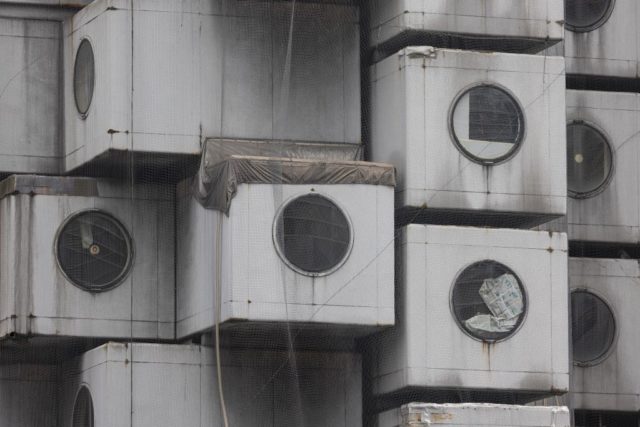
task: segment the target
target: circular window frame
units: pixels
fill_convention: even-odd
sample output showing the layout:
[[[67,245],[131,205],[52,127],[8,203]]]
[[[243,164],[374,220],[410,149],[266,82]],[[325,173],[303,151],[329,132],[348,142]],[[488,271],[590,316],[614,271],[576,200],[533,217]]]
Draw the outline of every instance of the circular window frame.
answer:
[[[525,323],[528,316],[530,306],[528,292],[526,287],[523,281],[517,273],[513,269],[502,262],[492,259],[485,258],[467,264],[457,271],[450,286],[449,297],[449,308],[454,321],[461,331],[470,338],[478,342],[485,344],[495,344],[507,341],[517,335]],[[523,294],[523,312],[515,328],[505,337],[498,339],[485,339],[477,337],[467,330],[456,314],[453,299],[453,295],[458,279],[463,272],[474,265],[489,262],[500,264],[508,273],[513,275],[517,280]]]
[[[564,23],[566,29],[574,33],[587,33],[595,30],[607,23],[611,16],[616,6],[616,0],[610,0],[608,8],[604,15],[591,25],[585,26],[575,26],[569,23],[566,19],[566,9],[565,12],[565,18]]]
[[[72,409],[70,426],[75,427],[75,418],[74,416],[76,412],[76,408],[78,403],[78,400],[82,392],[86,391],[89,399],[89,403],[91,404],[91,423],[89,427],[95,427],[95,410],[93,400],[93,396],[90,389],[86,383],[82,383],[78,389],[75,396],[74,403]]]
[[[355,235],[353,223],[346,209],[333,198],[325,194],[312,190],[307,192],[294,195],[283,202],[277,210],[272,225],[272,242],[280,259],[292,270],[302,275],[310,277],[321,277],[330,275],[342,267],[350,257],[354,245]],[[278,222],[287,206],[296,199],[309,195],[311,195],[323,197],[335,205],[339,209],[346,219],[350,230],[350,237],[348,246],[344,256],[336,265],[329,269],[319,272],[309,272],[298,267],[288,260],[279,244],[277,230]]]
[[[571,350],[571,357],[573,365],[576,366],[585,368],[595,366],[602,363],[611,356],[617,346],[619,331],[616,314],[608,300],[600,293],[589,288],[583,287],[572,288],[569,296],[571,305],[571,298],[574,293],[580,292],[589,294],[602,302],[608,309],[612,315],[614,330],[613,338],[609,347],[602,355],[592,360],[582,362],[574,360],[573,343],[573,329],[570,324],[571,338],[570,336]],[[573,323],[573,313],[571,313],[570,323]]]
[[[455,146],[466,158],[475,163],[484,166],[495,166],[506,162],[514,158],[519,152],[526,141],[527,131],[527,122],[525,110],[516,95],[506,87],[495,82],[484,81],[468,85],[456,94],[449,108],[448,115],[448,126],[450,136]],[[519,110],[521,118],[521,130],[514,148],[506,154],[495,159],[483,159],[472,154],[466,150],[456,135],[454,124],[454,115],[457,107],[462,98],[469,92],[477,87],[490,87],[498,90],[504,93],[513,101]]]
[[[53,244],[54,248],[54,257],[58,271],[61,273],[65,280],[80,290],[93,294],[98,294],[110,291],[120,286],[127,278],[131,272],[135,258],[134,242],[132,237],[123,223],[114,215],[102,209],[93,208],[77,211],[71,214],[61,223],[56,232]],[[90,213],[97,213],[106,217],[113,221],[123,234],[129,251],[129,255],[127,263],[118,276],[107,285],[99,289],[87,289],[82,285],[71,279],[60,263],[58,244],[62,232],[69,223],[78,217]]]
[[[93,47],[93,42],[89,36],[82,37],[74,54],[74,59],[72,83],[74,102],[77,112],[82,120],[85,120],[88,116],[93,104],[93,99],[95,95],[96,79],[97,68],[96,63],[95,51]],[[78,97],[76,89],[76,78],[78,54],[84,42],[88,43],[92,53],[94,69],[92,83],[92,91],[86,111],[82,112],[78,103]]]
[[[611,139],[604,130],[593,122],[577,119],[567,122],[566,128],[572,125],[583,125],[588,127],[599,134],[603,138],[610,153],[610,167],[608,175],[605,179],[602,184],[595,189],[584,193],[580,193],[570,190],[568,184],[568,178],[567,181],[567,193],[570,198],[577,200],[589,199],[594,197],[605,191],[610,184],[615,174],[616,166],[616,152],[611,144]]]

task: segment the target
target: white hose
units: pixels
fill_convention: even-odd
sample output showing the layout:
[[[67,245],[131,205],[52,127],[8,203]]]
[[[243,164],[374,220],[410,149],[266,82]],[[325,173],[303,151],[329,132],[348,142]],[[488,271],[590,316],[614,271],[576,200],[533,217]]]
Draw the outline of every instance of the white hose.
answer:
[[[216,282],[215,286],[216,294],[215,311],[216,309],[215,328],[215,351],[218,389],[220,400],[220,405],[224,426],[225,427],[229,427],[229,425],[223,389],[220,348],[219,325],[221,321],[221,311],[222,307],[221,298],[221,287],[222,289],[221,281],[222,277],[221,272],[222,244],[222,240],[221,236],[222,232],[222,223],[223,219],[221,215],[217,222],[216,243],[216,248],[215,252],[216,256],[215,266],[216,270]]]

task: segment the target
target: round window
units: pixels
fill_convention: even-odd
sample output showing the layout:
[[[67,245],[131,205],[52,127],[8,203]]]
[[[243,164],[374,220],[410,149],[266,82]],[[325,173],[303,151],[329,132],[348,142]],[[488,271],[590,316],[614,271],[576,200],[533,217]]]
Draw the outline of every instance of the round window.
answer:
[[[567,125],[567,185],[570,196],[577,198],[584,198],[592,196],[601,191],[608,182],[611,175],[613,154],[611,148],[603,134],[591,126],[580,122],[574,122]]]
[[[567,29],[576,32],[586,32],[591,31],[601,26],[607,21],[611,14],[614,6],[615,0],[565,0],[565,22]]]
[[[473,264],[464,269],[456,278],[451,295],[451,303],[453,312],[458,324],[468,335],[483,341],[497,341],[506,339],[516,332],[524,319],[527,307],[526,296],[522,283],[515,273],[503,264],[489,260],[484,260]]]
[[[327,198],[316,194],[308,194],[296,198],[287,203],[282,209],[276,220],[274,231],[274,235],[278,252],[283,260],[298,272],[310,275],[318,275],[329,274],[341,265],[349,255],[352,243],[352,235],[350,222],[344,212],[333,202]]]
[[[450,124],[453,136],[457,146],[467,157],[481,164],[494,164],[507,159],[516,152],[524,137],[524,116],[522,110],[516,100],[504,90],[496,86],[488,85],[480,85],[465,91],[455,101],[450,120]]]
[[[78,112],[84,117],[87,113],[92,100],[94,88],[95,70],[94,55],[92,47],[90,43],[87,39],[83,39],[77,51],[74,69],[73,84],[75,101]]]
[[[94,427],[94,417],[92,399],[89,390],[84,386],[82,386],[79,391],[73,408],[72,427]]]
[[[599,297],[585,290],[576,290],[571,293],[571,307],[573,358],[575,363],[582,364],[596,363],[608,353],[612,346],[615,338],[615,320],[612,312],[608,305]]]
[[[84,290],[92,292],[100,292],[108,290],[120,284],[129,271],[132,259],[132,250],[130,237],[123,226],[114,218],[100,211],[84,211],[69,218],[63,225],[57,236],[56,247],[57,262],[60,268],[69,281]]]

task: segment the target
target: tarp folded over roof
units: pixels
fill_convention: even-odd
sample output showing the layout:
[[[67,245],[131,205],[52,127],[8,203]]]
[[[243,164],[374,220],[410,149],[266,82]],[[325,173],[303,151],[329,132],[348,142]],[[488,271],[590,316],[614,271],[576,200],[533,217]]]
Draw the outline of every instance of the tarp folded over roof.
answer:
[[[192,192],[197,201],[206,208],[218,210],[228,214],[231,202],[237,191],[238,184],[247,183],[282,184],[361,184],[395,186],[395,171],[392,165],[385,164],[345,160],[327,159],[327,155],[321,155],[317,158],[299,158],[296,154],[310,152],[293,148],[290,157],[275,157],[231,154],[226,144],[221,145],[207,143],[203,155],[200,170],[193,183]]]
[[[203,149],[202,160],[204,165],[214,165],[232,156],[251,156],[306,159],[327,160],[338,160],[357,161],[362,160],[363,150],[361,145],[342,143],[326,143],[287,141],[261,140],[243,140],[210,138],[205,141]]]

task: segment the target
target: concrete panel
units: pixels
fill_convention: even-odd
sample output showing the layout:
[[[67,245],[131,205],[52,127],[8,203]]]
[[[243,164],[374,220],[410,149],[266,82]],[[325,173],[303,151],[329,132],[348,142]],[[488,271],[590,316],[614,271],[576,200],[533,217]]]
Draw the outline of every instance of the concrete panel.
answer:
[[[371,340],[369,350],[373,356],[370,373],[374,395],[420,391],[465,393],[469,392],[488,393],[503,393],[512,401],[518,401],[520,395],[526,396],[559,394],[568,391],[569,381],[567,254],[566,235],[532,231],[441,226],[409,225],[403,229],[398,251],[398,306],[396,327]],[[473,336],[456,320],[452,296],[457,277],[470,265],[485,260],[495,261],[509,268],[520,280],[526,300],[520,326],[498,341]]]
[[[240,320],[254,322],[292,322],[326,327],[348,326],[361,333],[386,325],[392,325],[394,320],[393,286],[393,191],[392,187],[369,185],[297,185],[241,184],[231,204],[229,217],[218,211],[205,209],[192,198],[185,184],[179,194],[177,244],[177,310],[178,336],[183,337],[212,328],[218,315],[221,323]],[[282,206],[297,197],[316,193],[329,198],[341,208],[351,222],[353,245],[350,253],[342,265],[329,274],[309,275],[295,270],[279,256],[274,243],[274,223]],[[222,283],[220,310],[216,309],[216,283]]]
[[[41,20],[0,18],[0,57],[12,59],[0,62],[0,133],[2,137],[0,147],[0,173],[20,172],[25,173],[43,173],[54,174],[60,171],[62,150],[61,143],[61,102],[60,75],[62,68],[60,63],[61,23]]]
[[[387,50],[393,46],[397,49],[423,42],[430,38],[443,40],[444,36],[462,39],[469,43],[470,48],[494,41],[496,49],[502,43],[502,50],[509,49],[525,51],[540,50],[545,46],[562,40],[563,34],[564,6],[562,0],[527,0],[516,2],[505,0],[375,0],[368,3],[370,45],[384,50],[383,56],[394,52]]]
[[[293,9],[291,3],[275,1],[216,0],[211,2],[188,0],[177,6],[175,2],[141,2],[97,0],[65,23],[65,170],[72,170],[114,150],[128,150],[158,154],[198,154],[205,137],[225,137],[241,139],[270,139],[360,144],[359,16],[356,7],[336,4],[299,3]],[[75,53],[83,38],[89,39],[94,49],[96,74],[93,101],[85,118],[76,111],[72,84]]]
[[[53,178],[22,176],[17,178],[16,190],[0,200],[0,256],[2,265],[0,276],[0,292],[2,296],[0,330],[1,334],[70,336],[77,337],[101,337],[170,339],[174,338],[174,249],[173,190],[149,186],[133,187],[127,184],[78,178]],[[98,210],[118,220],[130,236],[132,263],[127,275],[120,280],[118,285],[104,292],[93,293],[72,284],[59,267],[56,256],[56,239],[64,221],[74,214],[89,210]],[[32,189],[20,188],[20,182],[32,182]],[[92,188],[96,189],[94,195],[84,191]]]
[[[479,211],[505,217],[502,223],[515,228],[519,224],[531,226],[566,213],[566,152],[564,67],[562,58],[435,49],[424,47],[405,49],[371,67],[371,160],[394,163],[398,171],[396,207],[419,208],[421,214],[456,211],[469,222],[477,218]],[[449,124],[455,101],[468,89],[481,84],[488,84],[500,88],[510,95],[522,111],[523,135],[519,147],[510,158],[491,164],[483,164],[473,160],[458,148]]]
[[[95,427],[117,426],[122,427],[171,426],[198,427],[223,426],[214,353],[210,348],[189,345],[123,344],[110,343],[88,352],[78,359],[64,366],[68,375],[61,388],[59,420],[63,426],[71,418],[76,394],[82,385],[90,390],[93,402]],[[361,365],[359,356],[347,353],[320,353],[298,352],[292,361],[289,353],[249,351],[223,351],[221,355],[222,383],[230,425],[256,425],[276,427],[301,425],[322,427],[327,426],[348,427],[361,425],[360,382]]]
[[[569,258],[569,282],[572,290],[585,290],[594,294],[603,300],[609,307],[613,313],[616,328],[615,339],[611,348],[604,357],[593,363],[579,365],[574,363],[571,381],[572,402],[575,409],[606,411],[629,411],[636,412],[640,410],[640,373],[636,368],[640,345],[637,329],[640,319],[636,303],[640,298],[640,271],[637,260]]]
[[[615,0],[611,14],[604,24],[594,30],[585,32],[575,32],[567,29],[565,33],[565,52],[567,73],[632,78],[638,78],[638,66],[640,47],[640,35],[637,24],[640,13],[640,8],[636,0]]]
[[[571,427],[569,410],[565,407],[536,407],[508,405],[474,404],[431,404],[411,403],[397,409],[388,411],[379,415],[375,427],[402,427],[439,425],[464,427],[489,426],[517,427],[521,426],[534,427]]]

